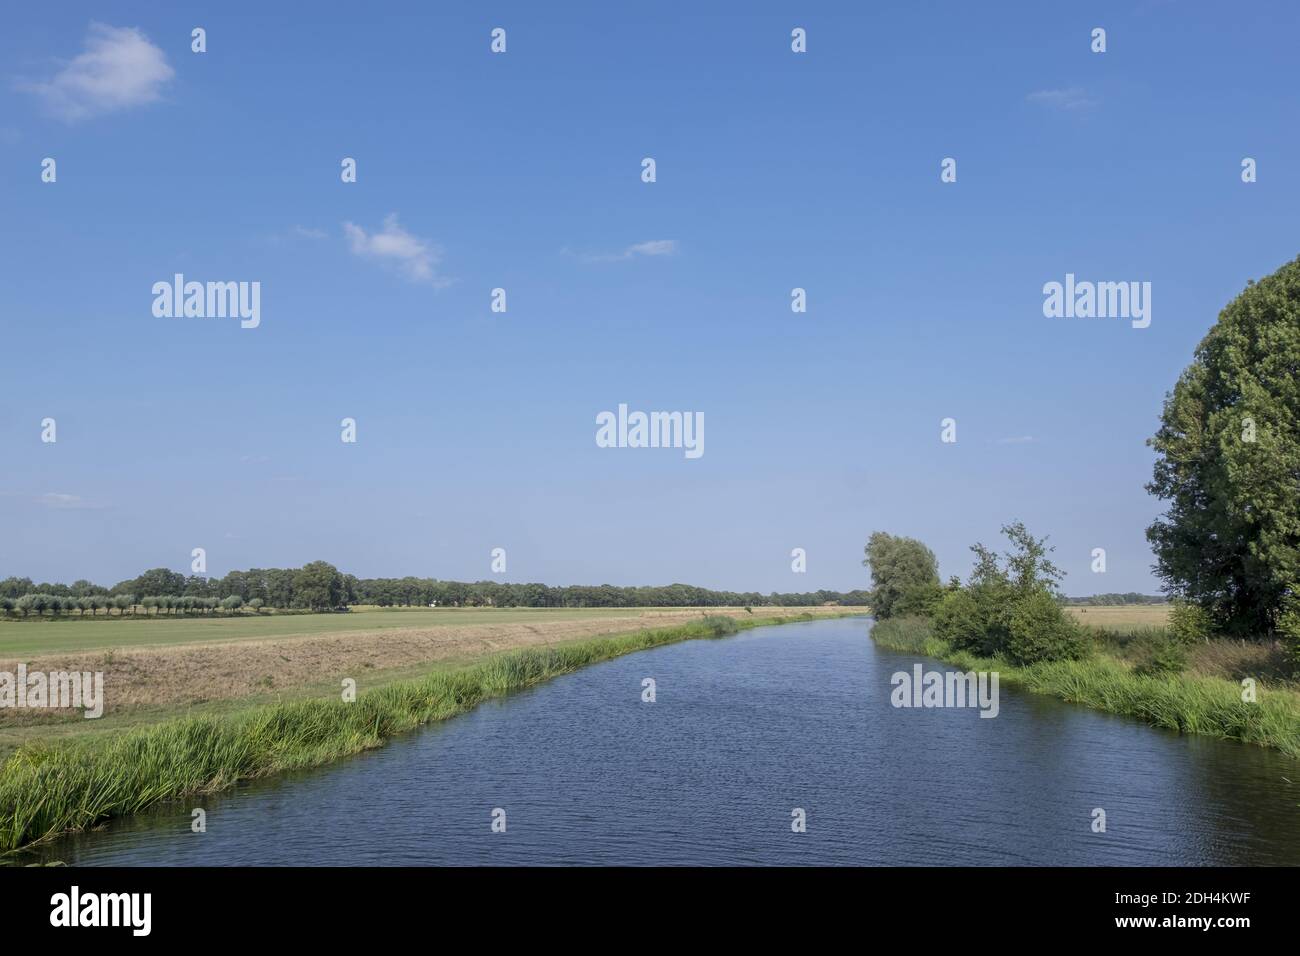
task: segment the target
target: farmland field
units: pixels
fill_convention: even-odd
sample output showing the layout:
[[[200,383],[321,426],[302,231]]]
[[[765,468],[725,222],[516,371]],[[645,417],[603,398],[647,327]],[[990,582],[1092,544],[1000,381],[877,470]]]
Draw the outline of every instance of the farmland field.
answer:
[[[1118,606],[1072,606],[1067,609],[1080,623],[1091,626],[1111,628],[1136,628],[1164,626],[1168,622],[1169,604],[1141,605],[1135,604]]]
[[[0,660],[38,654],[212,642],[239,642],[404,628],[459,627],[484,624],[530,624],[610,618],[652,617],[688,611],[698,616],[703,609],[641,608],[388,608],[364,607],[348,613],[242,615],[210,618],[195,616],[64,617],[57,620],[0,620]]]

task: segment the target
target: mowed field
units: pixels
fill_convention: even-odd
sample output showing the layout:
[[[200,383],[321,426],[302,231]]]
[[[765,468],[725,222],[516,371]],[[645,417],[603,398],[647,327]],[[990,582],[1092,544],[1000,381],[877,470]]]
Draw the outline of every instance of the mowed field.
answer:
[[[0,671],[14,672],[21,661],[32,672],[101,672],[104,676],[104,716],[90,721],[74,710],[0,709],[0,757],[20,744],[37,739],[111,732],[184,714],[217,713],[305,697],[339,697],[344,679],[355,681],[358,693],[439,670],[468,665],[509,650],[558,645],[647,629],[671,627],[713,615],[768,619],[805,615],[863,614],[863,609],[831,608],[756,608],[752,614],[741,608],[523,609],[363,609],[337,614],[240,616],[227,618],[102,618],[0,622]]]
[[[1090,606],[1071,606],[1067,609],[1079,622],[1086,625],[1116,629],[1125,628],[1164,627],[1168,622],[1169,604],[1156,605]]]
[[[231,617],[95,617],[85,619],[74,617],[38,621],[0,620],[0,660],[64,652],[214,642],[223,643],[417,627],[422,628],[507,623],[524,625],[543,622],[580,621],[655,615],[684,609],[649,609],[604,608],[588,609],[505,608],[363,608],[346,613],[318,614],[249,614]]]

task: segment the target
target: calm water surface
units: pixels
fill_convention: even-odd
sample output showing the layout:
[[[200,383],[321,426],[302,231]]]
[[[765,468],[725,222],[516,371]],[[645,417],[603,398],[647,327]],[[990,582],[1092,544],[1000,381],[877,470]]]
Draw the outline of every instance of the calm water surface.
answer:
[[[1003,686],[999,717],[981,720],[974,709],[897,710],[889,704],[890,677],[919,659],[874,647],[866,619],[840,619],[757,629],[729,639],[676,644],[606,662],[395,740],[385,747],[325,768],[253,783],[212,798],[177,805],[51,844],[41,854],[75,864],[235,865],[462,864],[909,864],[1098,865],[1300,864],[1300,762],[1263,749],[1165,732]],[[207,809],[207,833],[190,833],[190,809]],[[641,703],[641,681],[650,676],[657,682],[657,702]],[[807,833],[791,832],[791,809],[807,811]],[[490,832],[492,808],[506,810],[506,833]],[[1093,808],[1106,810],[1107,832],[1091,832]]]

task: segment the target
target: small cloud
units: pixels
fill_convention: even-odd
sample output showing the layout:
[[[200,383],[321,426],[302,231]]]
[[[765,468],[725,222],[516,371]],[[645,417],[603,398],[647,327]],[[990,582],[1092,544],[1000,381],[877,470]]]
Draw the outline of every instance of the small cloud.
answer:
[[[1049,90],[1042,90],[1031,93],[1027,96],[1027,101],[1051,108],[1067,111],[1072,111],[1086,109],[1096,106],[1097,102],[1089,97],[1084,89],[1076,86],[1063,89]]]
[[[996,443],[1001,445],[1014,444],[1023,444],[1035,442],[1034,436],[1017,436],[998,439]]]
[[[640,257],[660,257],[677,255],[679,248],[677,240],[667,239],[645,241],[631,245],[618,253],[582,254],[576,254],[581,261],[590,263],[624,261]],[[562,250],[565,254],[576,255],[566,248]]]
[[[17,89],[37,95],[54,115],[69,122],[153,102],[161,98],[161,87],[175,75],[164,53],[136,28],[118,27],[92,22],[89,27],[84,50],[46,81],[18,82]]]
[[[316,240],[324,240],[328,235],[326,231],[319,229],[304,227],[296,224],[290,232],[290,236],[294,238]]]
[[[630,246],[624,253],[624,258],[631,258],[638,255],[651,256],[667,256],[676,254],[678,247],[676,240],[651,240]]]
[[[369,233],[361,227],[349,222],[344,222],[344,231],[354,254],[363,258],[375,259],[394,268],[411,281],[432,284],[442,288],[450,281],[437,275],[436,268],[441,259],[441,250],[433,243],[410,233],[398,224],[397,214],[393,213],[386,217],[381,231]]]
[[[49,492],[34,499],[35,503],[48,508],[60,510],[98,510],[101,506],[92,503],[77,495]]]

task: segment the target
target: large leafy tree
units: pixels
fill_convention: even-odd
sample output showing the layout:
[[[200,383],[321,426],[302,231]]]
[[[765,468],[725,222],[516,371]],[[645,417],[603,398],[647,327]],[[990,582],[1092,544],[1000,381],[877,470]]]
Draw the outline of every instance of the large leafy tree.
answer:
[[[871,535],[865,549],[864,565],[869,567],[873,585],[869,600],[874,615],[879,619],[910,614],[923,614],[931,612],[942,595],[935,554],[919,540],[876,531]]]
[[[165,595],[169,596],[180,595],[184,592],[186,580],[184,575],[166,568],[156,568],[148,570],[132,581],[121,582],[116,589],[143,595],[158,596]]]
[[[1156,569],[1169,591],[1207,608],[1221,628],[1232,634],[1262,636],[1275,630],[1285,609],[1296,601],[1300,584],[1300,257],[1246,289],[1223,310],[1164,403],[1161,427],[1149,443],[1159,455],[1148,491],[1169,502],[1168,511],[1146,531],[1157,558]]]
[[[329,609],[337,606],[342,602],[343,586],[342,574],[332,565],[323,561],[316,561],[306,564],[294,574],[292,580],[293,602],[296,606],[309,608],[314,610]]]

